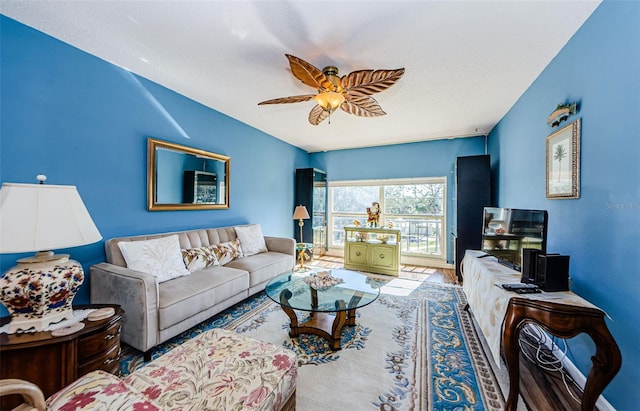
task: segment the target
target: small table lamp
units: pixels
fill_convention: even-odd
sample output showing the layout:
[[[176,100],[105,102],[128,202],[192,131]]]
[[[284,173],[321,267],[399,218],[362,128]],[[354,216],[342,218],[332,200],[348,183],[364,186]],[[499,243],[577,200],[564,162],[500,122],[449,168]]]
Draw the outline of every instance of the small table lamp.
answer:
[[[295,208],[293,216],[294,221],[295,220],[299,220],[298,225],[299,225],[300,233],[300,243],[304,243],[303,238],[303,233],[302,229],[304,224],[303,219],[310,219],[309,213],[308,212],[305,206],[301,205],[300,205]]]
[[[72,301],[84,279],[83,267],[76,261],[70,260],[68,254],[55,254],[48,250],[74,247],[93,243],[103,239],[92,220],[75,186],[44,185],[45,176],[38,175],[39,184],[20,184],[4,183],[0,190],[0,253],[38,252],[34,256],[18,260],[17,265],[0,276],[0,300],[11,314],[12,319],[9,325],[9,334],[18,331],[41,331],[51,324],[73,317]]]

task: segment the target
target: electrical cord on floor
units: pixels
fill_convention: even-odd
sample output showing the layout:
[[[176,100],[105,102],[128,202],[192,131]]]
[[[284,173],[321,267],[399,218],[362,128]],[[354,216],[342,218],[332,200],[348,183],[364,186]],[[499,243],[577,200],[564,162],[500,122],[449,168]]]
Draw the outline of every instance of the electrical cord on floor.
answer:
[[[538,327],[532,324],[526,324],[522,329],[519,340],[520,349],[524,356],[531,362],[540,366],[543,370],[551,372],[558,372],[568,393],[578,404],[582,401],[575,396],[569,386],[562,362],[566,356],[568,350],[568,346],[565,340],[560,338],[558,339],[563,341],[564,349],[561,349],[548,334]],[[535,358],[530,357],[530,351],[535,352]]]

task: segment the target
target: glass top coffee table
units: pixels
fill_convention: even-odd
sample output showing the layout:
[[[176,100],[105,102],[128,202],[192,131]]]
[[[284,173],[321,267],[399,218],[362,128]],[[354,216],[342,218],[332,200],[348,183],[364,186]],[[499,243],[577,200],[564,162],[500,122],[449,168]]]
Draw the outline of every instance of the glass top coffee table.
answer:
[[[303,333],[318,335],[326,339],[332,350],[340,350],[340,337],[343,326],[355,326],[356,310],[365,306],[376,300],[380,294],[379,283],[363,274],[343,269],[333,269],[329,270],[316,270],[304,272],[290,272],[282,274],[272,279],[266,286],[265,290],[268,297],[280,305],[291,321],[289,336],[295,337]],[[326,276],[327,272],[334,278],[342,282],[325,288],[317,288],[309,284],[305,279],[310,276]],[[299,322],[295,310],[310,312],[310,318],[303,322]]]

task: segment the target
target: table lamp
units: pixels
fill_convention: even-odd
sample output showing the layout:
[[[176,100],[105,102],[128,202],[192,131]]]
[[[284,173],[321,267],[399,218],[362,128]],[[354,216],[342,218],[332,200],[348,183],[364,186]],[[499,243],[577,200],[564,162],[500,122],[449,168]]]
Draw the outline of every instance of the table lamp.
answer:
[[[4,183],[0,189],[0,253],[36,252],[35,256],[19,259],[16,265],[0,276],[0,301],[12,315],[8,333],[40,331],[52,324],[73,317],[72,301],[84,279],[83,267],[76,261],[70,260],[68,254],[55,254],[49,250],[74,247],[93,243],[103,239],[92,220],[75,186],[45,185],[46,176],[38,175],[39,184],[24,184]]]
[[[299,220],[298,225],[299,225],[300,233],[300,243],[304,243],[303,238],[303,227],[304,223],[303,220],[306,219],[310,219],[309,213],[308,212],[305,206],[301,205],[297,205],[294,211],[293,218],[295,220]]]

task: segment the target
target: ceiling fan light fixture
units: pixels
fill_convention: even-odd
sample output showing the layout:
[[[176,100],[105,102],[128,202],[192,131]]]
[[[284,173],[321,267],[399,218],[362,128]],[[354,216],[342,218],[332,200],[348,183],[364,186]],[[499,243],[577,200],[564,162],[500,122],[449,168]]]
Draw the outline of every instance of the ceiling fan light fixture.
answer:
[[[324,91],[313,97],[316,102],[325,110],[331,112],[335,111],[345,100],[345,96],[341,93],[330,91]]]
[[[286,53],[285,55],[289,61],[292,75],[304,84],[318,90],[316,95],[309,94],[285,97],[261,101],[258,105],[306,102],[313,99],[317,103],[309,113],[309,122],[313,125],[317,125],[328,118],[330,123],[330,116],[338,107],[350,114],[362,117],[374,117],[381,116],[386,114],[377,102],[371,95],[387,89],[403,76],[405,69],[360,70],[354,71],[342,77],[338,77],[338,69],[333,66],[327,66],[322,71],[311,64],[299,58]]]

